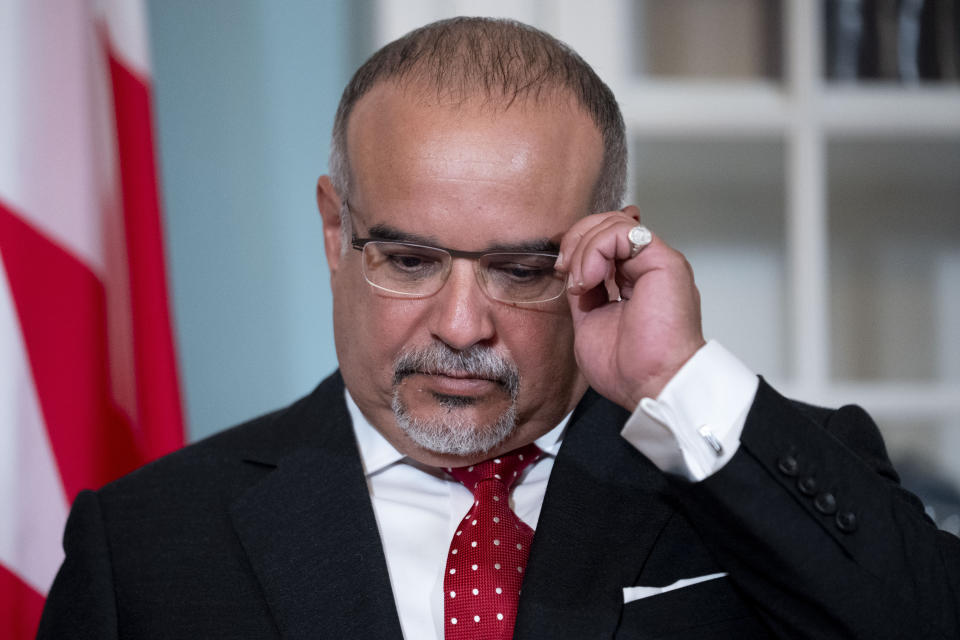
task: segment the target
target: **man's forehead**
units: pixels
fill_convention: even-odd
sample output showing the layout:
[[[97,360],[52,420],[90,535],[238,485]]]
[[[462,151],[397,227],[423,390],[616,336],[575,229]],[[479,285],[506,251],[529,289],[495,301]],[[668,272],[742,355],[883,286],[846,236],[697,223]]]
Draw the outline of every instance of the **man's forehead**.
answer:
[[[602,137],[589,116],[576,108],[521,105],[502,111],[488,109],[481,104],[448,106],[411,99],[410,92],[385,84],[374,88],[358,102],[348,128],[348,153],[355,193],[351,194],[352,202],[359,204],[360,193],[378,201],[433,198],[462,210],[476,194],[515,202],[520,206],[572,204],[586,210],[590,200],[582,196],[596,184],[603,155]],[[454,202],[460,196],[465,202]]]
[[[359,151],[365,141],[362,133],[374,130],[385,132],[416,131],[421,141],[437,137],[453,142],[450,134],[491,133],[529,130],[533,129],[562,136],[573,126],[579,127],[581,135],[594,139],[602,150],[602,136],[589,115],[569,92],[558,90],[517,99],[509,96],[478,94],[456,98],[420,85],[398,85],[392,82],[379,82],[357,101],[347,124],[348,150]],[[383,142],[382,136],[370,136],[367,141]],[[509,147],[510,138],[501,141]]]

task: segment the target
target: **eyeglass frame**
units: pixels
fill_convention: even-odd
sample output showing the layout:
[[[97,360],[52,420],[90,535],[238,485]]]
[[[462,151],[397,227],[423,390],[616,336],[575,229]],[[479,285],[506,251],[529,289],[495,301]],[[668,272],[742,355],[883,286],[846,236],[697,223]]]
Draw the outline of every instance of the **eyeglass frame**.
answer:
[[[362,238],[358,237],[353,223],[353,211],[348,202],[345,198],[342,205],[350,215],[351,233],[351,245],[353,249],[363,252],[366,245],[372,243],[383,243],[396,244],[444,252],[453,258],[467,259],[476,262],[484,257],[494,255],[526,255],[558,258],[559,254],[555,252],[545,251],[517,251],[503,250],[469,251],[400,240],[370,237]],[[487,297],[493,300],[511,305],[534,305],[551,303],[562,297],[564,292],[563,287],[555,296],[542,300],[528,301],[505,300],[492,296],[487,289],[487,286],[475,267],[474,271],[481,289]],[[449,270],[437,291],[427,294],[407,293],[386,288],[371,282],[364,270],[364,277],[368,284],[377,289],[412,299],[421,299],[429,297],[440,291],[449,277]]]

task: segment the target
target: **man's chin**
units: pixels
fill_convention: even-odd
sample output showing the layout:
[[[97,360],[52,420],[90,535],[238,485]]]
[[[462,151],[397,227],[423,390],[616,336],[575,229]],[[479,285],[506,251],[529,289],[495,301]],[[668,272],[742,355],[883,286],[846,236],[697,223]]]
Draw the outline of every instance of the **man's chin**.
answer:
[[[476,456],[496,448],[512,435],[516,426],[516,408],[513,399],[506,393],[482,396],[432,392],[400,384],[394,389],[393,410],[398,426],[419,446],[428,451],[443,455]]]

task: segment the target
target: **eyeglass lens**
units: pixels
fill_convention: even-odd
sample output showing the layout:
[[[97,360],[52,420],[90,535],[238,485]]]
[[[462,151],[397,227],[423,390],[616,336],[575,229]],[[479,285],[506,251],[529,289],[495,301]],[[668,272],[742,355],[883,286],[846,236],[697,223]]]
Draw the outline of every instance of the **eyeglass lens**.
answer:
[[[448,277],[452,262],[451,254],[441,249],[404,243],[374,241],[367,243],[363,249],[363,273],[370,284],[388,292],[409,297],[426,297],[439,291]],[[564,280],[554,269],[555,257],[549,254],[525,253],[490,253],[482,255],[478,261],[477,275],[481,285],[490,297],[504,302],[525,303],[545,302],[559,297],[563,292]]]

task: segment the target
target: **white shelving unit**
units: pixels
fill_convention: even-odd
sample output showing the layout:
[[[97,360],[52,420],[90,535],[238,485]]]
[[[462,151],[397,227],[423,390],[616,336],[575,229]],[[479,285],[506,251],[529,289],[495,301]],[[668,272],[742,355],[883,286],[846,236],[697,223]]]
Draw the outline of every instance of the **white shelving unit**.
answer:
[[[652,227],[691,259],[703,296],[705,331],[731,348],[788,395],[832,407],[853,402],[868,408],[885,432],[894,457],[914,451],[960,486],[960,85],[831,84],[823,77],[823,2],[808,0],[754,3],[780,20],[779,52],[781,72],[740,77],[667,77],[644,71],[640,43],[659,26],[644,23],[644,2],[555,0],[380,0],[376,5],[376,46],[427,22],[456,14],[513,17],[547,30],[577,49],[608,83],[619,98],[631,137],[631,201],[639,203]],[[752,0],[712,0],[736,13]],[[705,5],[683,2],[690,11]]]

